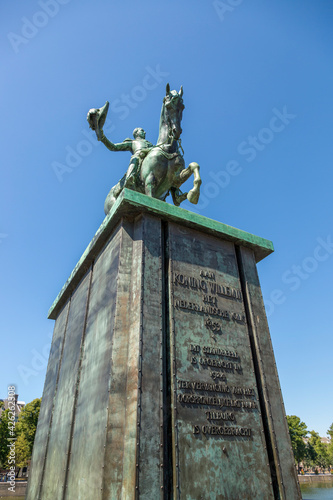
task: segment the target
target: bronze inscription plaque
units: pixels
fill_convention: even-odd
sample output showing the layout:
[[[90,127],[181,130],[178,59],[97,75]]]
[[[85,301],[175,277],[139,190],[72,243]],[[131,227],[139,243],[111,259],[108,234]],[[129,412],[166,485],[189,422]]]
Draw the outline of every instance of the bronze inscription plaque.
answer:
[[[194,499],[248,499],[268,499],[273,498],[268,461],[249,338],[247,322],[234,245],[230,243],[170,223],[169,230],[169,299],[172,401],[173,450],[174,458],[174,486],[179,498]]]

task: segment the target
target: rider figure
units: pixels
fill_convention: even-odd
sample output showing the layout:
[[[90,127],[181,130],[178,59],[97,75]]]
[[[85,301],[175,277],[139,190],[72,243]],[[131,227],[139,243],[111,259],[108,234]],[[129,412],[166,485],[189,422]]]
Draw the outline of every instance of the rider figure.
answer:
[[[136,180],[140,171],[141,165],[143,160],[154,145],[145,139],[146,133],[142,128],[134,128],[133,135],[134,139],[126,138],[123,142],[115,144],[108,140],[105,136],[102,129],[99,139],[110,151],[130,151],[132,154],[131,160],[124,179],[122,187],[131,188],[135,187]]]

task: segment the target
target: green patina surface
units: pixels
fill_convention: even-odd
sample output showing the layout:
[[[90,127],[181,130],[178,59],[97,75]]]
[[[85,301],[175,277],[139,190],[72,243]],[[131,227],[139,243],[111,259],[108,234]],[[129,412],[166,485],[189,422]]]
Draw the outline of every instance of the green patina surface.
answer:
[[[257,263],[274,251],[273,243],[268,240],[217,221],[161,201],[127,189],[123,198],[131,204],[146,210],[159,216],[163,219],[174,221],[195,229],[222,237],[235,243],[253,248]]]
[[[206,499],[278,500],[300,499],[288,430],[256,266],[257,262],[274,251],[271,242],[240,230],[124,188],[106,217],[51,308],[49,317],[56,320],[32,462],[27,499],[60,500],[65,497],[89,500],[128,498],[189,500]]]
[[[257,263],[275,250],[271,241],[203,216],[175,206],[159,200],[128,189],[124,189],[105,218],[68,279],[49,310],[48,317],[55,320],[59,312],[84,275],[107,241],[118,222],[124,217],[136,216],[140,213],[148,213],[160,217],[163,221],[176,222],[187,227],[228,240],[240,246],[250,247],[254,252]]]
[[[163,201],[170,193],[174,203],[177,207],[186,199],[192,203],[197,204],[200,194],[201,179],[200,174],[200,167],[196,162],[192,162],[185,168],[184,152],[181,142],[180,136],[182,132],[181,123],[184,108],[183,99],[183,88],[181,87],[179,92],[169,89],[171,85],[167,84],[162,106],[159,124],[159,132],[156,146],[145,139],[146,133],[142,128],[138,127],[133,130],[133,139],[127,138],[122,142],[116,144],[110,141],[104,134],[103,129],[109,106],[108,100],[102,108],[93,108],[89,110],[87,117],[88,122],[92,130],[96,132],[97,139],[103,143],[109,151],[126,151],[132,154],[129,166],[126,173],[116,185],[112,187],[105,201],[104,210],[107,215],[125,187],[135,191]],[[180,188],[193,174],[193,188],[188,192],[183,193]]]

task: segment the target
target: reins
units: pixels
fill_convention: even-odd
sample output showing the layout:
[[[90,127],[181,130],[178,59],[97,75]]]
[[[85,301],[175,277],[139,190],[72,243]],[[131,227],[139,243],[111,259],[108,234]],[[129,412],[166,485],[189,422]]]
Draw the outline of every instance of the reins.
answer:
[[[173,159],[176,156],[184,156],[184,152],[183,148],[181,144],[181,140],[180,138],[177,140],[175,139],[170,131],[168,136],[166,140],[163,142],[152,147],[154,148],[151,149],[159,148],[163,156],[169,160]],[[170,138],[171,141],[175,140],[177,144],[177,149],[182,151],[182,154],[178,151],[174,153],[167,153],[167,152],[163,150],[162,146],[166,144]]]

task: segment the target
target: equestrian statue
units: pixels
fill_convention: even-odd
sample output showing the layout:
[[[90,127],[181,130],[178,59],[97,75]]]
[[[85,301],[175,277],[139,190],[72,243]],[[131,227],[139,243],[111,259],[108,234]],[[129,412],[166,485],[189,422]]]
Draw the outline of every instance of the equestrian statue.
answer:
[[[183,88],[178,92],[174,90],[170,91],[170,86],[167,84],[160,117],[158,140],[156,146],[145,139],[145,131],[141,128],[136,128],[133,132],[133,139],[127,138],[121,143],[113,143],[105,137],[103,129],[109,106],[108,102],[101,108],[89,110],[87,117],[89,125],[96,133],[97,139],[102,142],[110,151],[130,151],[132,154],[129,166],[126,173],[114,187],[112,187],[105,201],[104,210],[108,214],[116,200],[124,188],[128,188],[155,198],[165,201],[166,197],[171,194],[174,204],[178,206],[187,198],[192,204],[197,204],[199,199],[201,181],[198,164],[192,161],[186,169],[183,154],[180,136],[182,132],[181,126],[182,114],[184,109],[183,98]],[[179,187],[193,174],[193,187],[189,192],[183,193]]]

